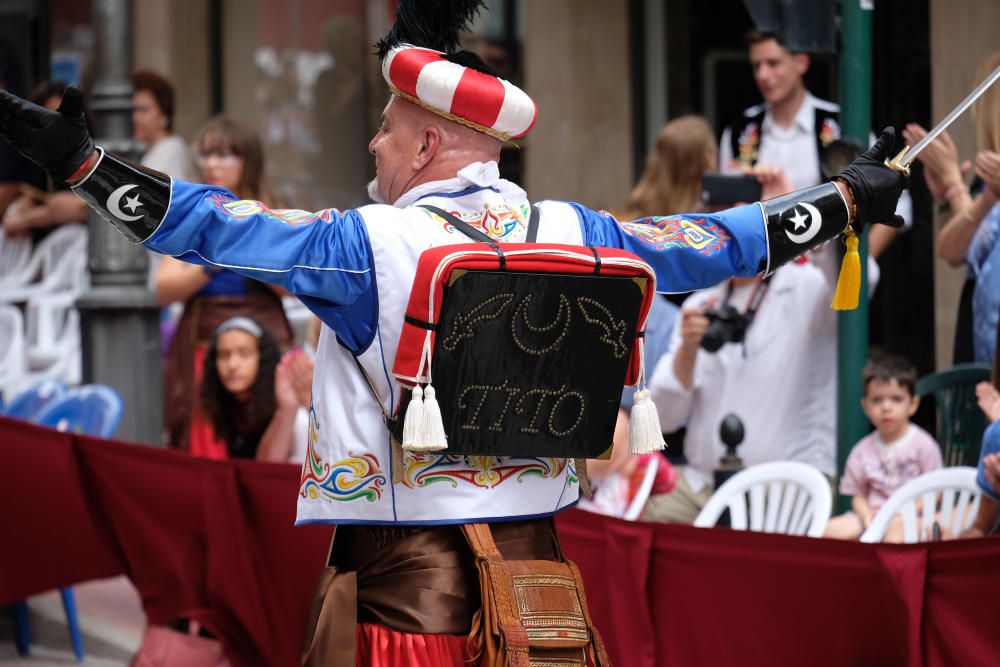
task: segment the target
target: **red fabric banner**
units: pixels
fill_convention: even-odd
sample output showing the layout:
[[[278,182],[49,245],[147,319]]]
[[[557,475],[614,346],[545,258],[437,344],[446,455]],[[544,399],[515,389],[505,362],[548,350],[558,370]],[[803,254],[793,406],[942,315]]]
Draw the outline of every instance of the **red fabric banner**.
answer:
[[[179,615],[194,618],[221,637],[235,665],[298,665],[311,588],[324,564],[332,528],[320,526],[293,527],[299,470],[297,466],[246,461],[210,461],[152,447],[76,436],[0,418],[0,518],[5,548],[0,549],[0,604],[80,581],[125,573],[139,591],[150,623],[161,624]]]
[[[1000,541],[995,538],[911,546],[867,545],[797,537],[626,522],[572,510],[557,519],[564,550],[582,569],[592,615],[618,667],[686,666],[871,665],[908,667],[993,664],[1000,653],[1000,640],[991,613],[1000,597]],[[145,446],[79,437],[0,418],[0,528],[4,537],[0,557],[0,605],[76,582],[126,573],[138,589],[151,623],[161,623],[180,614],[195,618],[220,635],[236,665],[297,665],[310,594],[327,552],[330,529],[319,526],[293,527],[299,469],[292,465],[208,461]]]

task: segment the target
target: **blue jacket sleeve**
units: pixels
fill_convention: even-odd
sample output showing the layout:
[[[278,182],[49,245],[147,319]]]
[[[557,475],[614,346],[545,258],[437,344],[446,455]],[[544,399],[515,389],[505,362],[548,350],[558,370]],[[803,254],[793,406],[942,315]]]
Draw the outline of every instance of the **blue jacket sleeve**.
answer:
[[[664,217],[653,217],[621,223],[608,213],[595,211],[579,204],[572,203],[580,219],[585,245],[624,249],[636,254],[651,265],[656,273],[657,291],[666,293],[691,291],[712,286],[731,276],[751,276],[767,269],[768,245],[763,215],[759,205],[753,204],[715,213],[687,214]]]
[[[337,333],[342,343],[357,353],[365,349],[374,337],[378,309],[371,247],[364,221],[354,209],[343,213],[330,209],[316,213],[294,210],[270,210],[259,202],[237,201],[227,190],[175,180],[172,185],[170,206],[161,224],[144,243],[149,249],[192,263],[222,267],[263,282],[282,286],[295,295]]]

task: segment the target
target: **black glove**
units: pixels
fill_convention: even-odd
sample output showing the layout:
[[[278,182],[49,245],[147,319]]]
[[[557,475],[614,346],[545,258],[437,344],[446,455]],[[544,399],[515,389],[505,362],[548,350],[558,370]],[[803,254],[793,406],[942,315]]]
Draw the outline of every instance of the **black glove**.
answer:
[[[88,130],[83,112],[83,96],[78,87],[71,86],[66,89],[58,111],[52,111],[22,99],[0,89],[0,135],[24,156],[48,172],[56,184],[65,181],[79,169],[95,150],[95,146]]]
[[[857,215],[851,224],[860,232],[864,224],[879,223],[898,228],[904,224],[902,217],[895,214],[897,203],[903,191],[909,184],[909,177],[886,166],[885,162],[892,154],[895,137],[894,127],[885,128],[876,143],[856,159],[835,178],[842,180],[849,185],[854,194]]]

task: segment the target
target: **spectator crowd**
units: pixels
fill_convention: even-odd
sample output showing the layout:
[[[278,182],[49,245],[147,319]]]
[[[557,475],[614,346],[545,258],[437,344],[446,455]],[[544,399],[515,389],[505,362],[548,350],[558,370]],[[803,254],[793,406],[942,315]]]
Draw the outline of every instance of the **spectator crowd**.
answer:
[[[288,295],[224,269],[191,265],[174,258],[149,253],[149,285],[161,310],[165,408],[164,441],[167,446],[208,458],[259,458],[264,460],[301,462],[305,457],[312,355],[319,332],[318,322]],[[0,142],[0,221],[2,225],[0,252],[4,264],[0,281],[0,305],[16,317],[27,313],[20,364],[0,371],[0,388],[7,402],[31,386],[51,378],[73,385],[80,382],[81,349],[78,331],[60,350],[48,351],[43,341],[58,337],[40,330],[48,324],[68,333],[79,326],[72,303],[86,289],[87,203]],[[200,130],[191,146],[173,131],[175,96],[172,84],[155,72],[142,70],[133,73],[132,121],[135,141],[146,148],[140,163],[176,178],[207,183],[230,191],[240,199],[274,201],[267,188],[262,143],[255,129],[228,117],[215,117]],[[31,94],[31,100],[50,109],[58,109],[65,85],[43,81]],[[56,296],[61,311],[51,315],[46,309]],[[297,341],[286,308],[299,325]],[[48,259],[32,264],[32,255]]]

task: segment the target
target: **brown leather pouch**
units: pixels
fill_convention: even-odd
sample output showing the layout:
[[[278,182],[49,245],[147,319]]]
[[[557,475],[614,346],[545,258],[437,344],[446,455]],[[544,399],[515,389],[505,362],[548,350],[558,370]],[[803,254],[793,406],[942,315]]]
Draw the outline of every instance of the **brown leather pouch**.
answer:
[[[483,607],[474,620],[470,640],[474,653],[478,652],[481,665],[489,667],[526,667],[547,665],[611,667],[599,634],[591,622],[579,572],[571,561],[558,562],[541,560],[504,560],[495,544],[488,524],[464,524],[463,531],[477,559]]]

